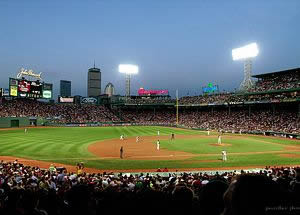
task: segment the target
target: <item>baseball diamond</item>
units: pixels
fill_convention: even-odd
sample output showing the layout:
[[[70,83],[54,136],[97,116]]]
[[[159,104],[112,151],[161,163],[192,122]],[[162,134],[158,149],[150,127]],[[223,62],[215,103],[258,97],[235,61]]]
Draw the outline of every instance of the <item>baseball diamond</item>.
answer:
[[[86,167],[104,171],[111,170],[136,172],[141,171],[154,171],[158,168],[166,167],[170,169],[182,171],[188,169],[203,170],[207,169],[261,167],[267,165],[295,165],[299,164],[300,152],[300,141],[293,139],[288,139],[280,137],[272,137],[244,134],[239,134],[225,133],[223,136],[222,145],[217,144],[218,138],[218,133],[213,131],[209,137],[205,131],[167,127],[147,126],[117,126],[113,127],[74,127],[70,128],[60,127],[50,127],[28,128],[26,135],[23,129],[18,129],[0,130],[1,146],[1,156],[10,156],[18,158],[19,160],[26,159],[51,163],[56,163],[61,166],[65,165],[74,166],[79,162],[84,162]],[[160,150],[156,150],[157,130],[160,130]],[[222,163],[222,150],[227,150],[227,161]],[[119,154],[119,148],[123,146],[123,159],[121,160]],[[176,134],[176,139],[171,141],[170,137],[171,132]],[[126,138],[122,140],[119,139],[120,134],[124,134]],[[136,136],[140,137],[139,143],[136,142]]]
[[[133,1],[118,0],[60,1],[24,1],[0,0],[0,215],[57,215],[140,214],[259,215],[300,215],[300,45],[299,40],[300,0],[246,1],[163,0]]]

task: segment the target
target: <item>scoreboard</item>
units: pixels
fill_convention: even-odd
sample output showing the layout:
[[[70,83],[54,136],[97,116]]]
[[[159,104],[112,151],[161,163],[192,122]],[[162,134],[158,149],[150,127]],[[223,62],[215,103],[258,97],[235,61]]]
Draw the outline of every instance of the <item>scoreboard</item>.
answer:
[[[25,80],[19,80],[18,83],[18,92],[20,97],[25,97],[38,98],[42,98],[42,93],[43,83],[41,83],[38,81],[28,81],[24,79]]]
[[[52,84],[48,84],[43,82],[38,81],[31,81],[24,79],[18,79],[10,78],[9,83],[9,92],[10,96],[15,97],[30,98],[51,99],[52,97]]]

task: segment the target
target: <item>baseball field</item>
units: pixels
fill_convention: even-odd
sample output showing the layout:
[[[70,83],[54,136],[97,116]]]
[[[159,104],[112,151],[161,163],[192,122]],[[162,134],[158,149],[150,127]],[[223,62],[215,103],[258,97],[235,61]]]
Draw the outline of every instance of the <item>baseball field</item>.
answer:
[[[154,171],[160,168],[167,168],[174,171],[193,170],[231,169],[244,168],[263,167],[267,165],[275,166],[282,165],[300,165],[300,141],[285,138],[238,134],[223,134],[222,139],[222,144],[217,144],[218,140],[218,133],[211,131],[209,136],[207,132],[192,130],[175,128],[151,126],[124,126],[120,127],[56,127],[28,128],[26,133],[23,128],[17,129],[0,129],[0,159],[11,160],[17,159],[25,164],[34,165],[46,168],[50,166],[51,163],[57,166],[64,166],[73,170],[78,162],[84,162],[86,171],[94,172],[111,171],[134,172],[145,171]],[[221,153],[224,149],[227,153],[227,162],[222,161],[222,157]],[[157,151],[156,144],[157,140],[160,140],[160,149]],[[123,145],[123,159],[120,158],[120,149]],[[172,133],[176,134],[174,141],[170,138]],[[124,141],[119,139],[122,133],[125,137]],[[137,136],[139,136],[139,142],[135,141]]]

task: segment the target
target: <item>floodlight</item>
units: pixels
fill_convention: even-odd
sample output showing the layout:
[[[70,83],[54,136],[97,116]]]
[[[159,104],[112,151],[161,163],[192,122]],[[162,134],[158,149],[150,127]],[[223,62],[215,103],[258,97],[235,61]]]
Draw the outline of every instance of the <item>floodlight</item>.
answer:
[[[233,60],[237,60],[251,58],[256,57],[258,55],[259,51],[256,43],[252,43],[250,44],[240,48],[234,49],[232,50],[232,54]]]
[[[240,85],[240,90],[242,91],[246,91],[250,89],[253,85],[253,83],[251,79],[252,69],[252,59],[258,55],[259,51],[256,43],[252,43],[250,44],[240,48],[234,49],[232,50],[232,54],[233,60],[239,60],[243,59],[244,61],[244,79]]]
[[[126,98],[130,97],[130,79],[131,75],[137,74],[138,72],[138,67],[137,65],[125,64],[120,64],[119,67],[119,71],[120,73],[124,73],[126,76]]]
[[[131,74],[137,74],[138,72],[138,66],[129,64],[120,64],[119,67],[119,71],[120,73]]]

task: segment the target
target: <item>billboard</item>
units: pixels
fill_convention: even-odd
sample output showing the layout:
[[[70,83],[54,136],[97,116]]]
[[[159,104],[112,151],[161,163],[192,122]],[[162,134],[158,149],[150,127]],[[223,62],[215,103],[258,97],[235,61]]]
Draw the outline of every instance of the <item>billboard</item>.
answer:
[[[140,88],[138,91],[138,95],[140,96],[144,96],[157,95],[167,95],[169,94],[168,90],[145,90],[144,88]]]
[[[38,81],[30,81],[23,79],[18,81],[18,92],[21,97],[39,98],[42,98],[42,95],[43,83],[41,83]]]
[[[44,83],[43,86],[43,98],[46,99],[52,99],[53,93],[52,94],[53,85],[49,83]]]
[[[74,97],[59,97],[59,100],[57,100],[61,103],[74,103]]]
[[[10,96],[17,97],[18,95],[18,87],[16,86],[10,86]]]
[[[202,87],[203,93],[210,93],[219,92],[219,88],[218,85],[214,85],[211,83],[209,83],[208,86]]]
[[[51,99],[52,97],[52,84],[41,82],[39,80],[35,81],[30,81],[23,78],[24,79],[18,79],[10,78],[9,81],[9,86],[10,84],[9,90],[9,94],[10,96],[19,97],[30,98]]]
[[[85,97],[87,98],[83,98],[81,101],[82,104],[96,104],[98,100],[95,98],[89,97]]]
[[[43,98],[47,99],[51,99],[52,97],[52,91],[50,90],[43,90]]]
[[[4,88],[3,93],[4,98],[5,96],[9,96],[9,89],[5,89]]]

